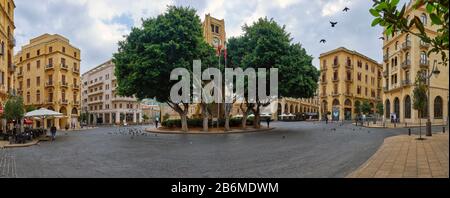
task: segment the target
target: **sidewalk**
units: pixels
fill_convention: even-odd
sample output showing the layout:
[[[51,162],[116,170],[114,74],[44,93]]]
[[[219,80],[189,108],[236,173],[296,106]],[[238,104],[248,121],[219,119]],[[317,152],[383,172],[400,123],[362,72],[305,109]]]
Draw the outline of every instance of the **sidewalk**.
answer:
[[[367,122],[365,122],[363,126],[363,127],[370,128],[411,128],[422,127],[426,127],[426,123],[422,123],[421,125],[417,124],[406,123],[398,123],[394,124],[389,122],[384,124],[382,123],[373,124],[373,122],[369,122],[369,126],[367,126]],[[441,126],[443,127],[448,126],[444,123],[433,123],[432,126]],[[356,123],[353,123],[353,125],[356,125]],[[358,126],[360,126],[360,123],[358,123]]]
[[[419,136],[410,136],[404,135],[387,138],[377,152],[364,164],[357,170],[349,175],[348,178],[449,178],[449,137],[448,133],[444,134],[440,133],[441,134],[434,134],[433,137],[424,137],[427,139],[422,141],[415,139]]]

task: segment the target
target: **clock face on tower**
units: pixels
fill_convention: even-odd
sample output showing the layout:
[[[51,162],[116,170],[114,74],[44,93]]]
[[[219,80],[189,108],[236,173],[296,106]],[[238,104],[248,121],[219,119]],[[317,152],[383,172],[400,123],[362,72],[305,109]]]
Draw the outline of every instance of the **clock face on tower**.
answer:
[[[220,44],[220,39],[216,37],[214,37],[213,40],[213,45],[214,47],[218,47]]]

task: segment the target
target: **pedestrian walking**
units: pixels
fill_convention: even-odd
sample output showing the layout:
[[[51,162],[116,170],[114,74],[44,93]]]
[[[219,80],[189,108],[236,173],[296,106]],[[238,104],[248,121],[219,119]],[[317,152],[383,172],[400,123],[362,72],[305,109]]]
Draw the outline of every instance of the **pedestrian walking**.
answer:
[[[267,121],[267,128],[271,128],[270,127],[271,118],[267,118],[266,123]]]
[[[157,117],[155,120],[155,128],[158,128],[159,120]]]
[[[52,138],[52,141],[55,141],[57,129],[53,124],[52,127],[50,129],[51,134]]]
[[[325,116],[325,119],[327,125],[328,123],[328,116]]]

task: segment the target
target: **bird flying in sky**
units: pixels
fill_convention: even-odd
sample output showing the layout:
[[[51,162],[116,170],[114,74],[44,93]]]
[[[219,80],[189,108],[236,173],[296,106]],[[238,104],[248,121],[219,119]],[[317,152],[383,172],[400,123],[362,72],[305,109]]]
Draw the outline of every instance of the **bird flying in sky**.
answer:
[[[330,21],[331,26],[334,27],[338,24],[338,22],[334,22]]]
[[[384,40],[386,39],[383,37],[379,37],[379,39]]]
[[[343,10],[344,12],[348,12],[350,9],[347,7],[346,6]]]
[[[327,40],[323,39],[319,41],[321,42],[319,43],[324,43],[325,45],[326,41]]]

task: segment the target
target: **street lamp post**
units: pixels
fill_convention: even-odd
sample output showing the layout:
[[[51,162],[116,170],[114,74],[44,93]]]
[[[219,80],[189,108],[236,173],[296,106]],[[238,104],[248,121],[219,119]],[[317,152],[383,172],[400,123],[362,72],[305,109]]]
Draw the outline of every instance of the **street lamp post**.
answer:
[[[440,74],[440,72],[437,67],[437,61],[435,60],[433,64],[433,68],[432,69],[428,74],[424,72],[425,80],[427,80],[428,93],[427,97],[428,109],[427,108],[428,113],[426,127],[426,136],[430,137],[432,136],[432,132],[431,113],[431,93],[430,88],[431,90],[431,78],[433,75],[437,75],[436,76]]]

